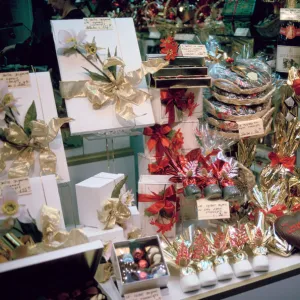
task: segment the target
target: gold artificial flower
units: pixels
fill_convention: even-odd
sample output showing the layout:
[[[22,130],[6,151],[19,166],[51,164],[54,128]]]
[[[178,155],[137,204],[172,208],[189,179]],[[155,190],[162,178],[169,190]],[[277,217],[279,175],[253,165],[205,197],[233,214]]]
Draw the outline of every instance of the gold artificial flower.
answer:
[[[9,200],[5,202],[4,203],[2,206],[2,211],[4,215],[12,216],[16,214],[18,212],[19,208],[19,206],[17,202],[12,200]]]
[[[97,54],[97,50],[105,49],[103,48],[97,47],[96,40],[95,42],[95,37],[94,37],[91,43],[87,42],[84,44],[84,48],[87,54],[87,58],[90,59],[95,59],[95,57]]]

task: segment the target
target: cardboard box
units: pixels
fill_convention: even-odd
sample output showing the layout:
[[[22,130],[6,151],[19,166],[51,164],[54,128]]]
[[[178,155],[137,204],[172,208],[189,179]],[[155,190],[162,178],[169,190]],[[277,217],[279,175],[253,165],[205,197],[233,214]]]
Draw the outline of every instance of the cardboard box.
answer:
[[[102,228],[86,227],[81,228],[88,238],[90,242],[99,240],[103,243],[110,242],[108,241],[117,242],[122,241],[125,239],[124,235],[124,231],[122,227],[115,225],[116,226],[112,229],[106,230]]]
[[[75,185],[76,191],[78,209],[80,224],[86,226],[100,228],[100,222],[98,219],[97,211],[100,210],[101,211],[107,199],[111,197],[111,194],[116,184],[124,178],[124,174],[118,174],[100,173],[92,177],[91,177]]]
[[[153,98],[152,99],[152,107],[156,124],[167,124],[168,122],[168,114],[166,114],[166,105],[161,104],[161,93],[160,95],[161,90],[160,89],[150,88],[149,91],[151,94]],[[190,92],[194,93],[195,97],[195,103],[197,103],[197,107],[195,109],[193,113],[189,118],[188,113],[184,113],[180,119],[178,115],[176,107],[175,108],[175,122],[187,121],[188,120],[192,117],[197,118],[201,118],[203,115],[203,93],[202,88],[191,88],[187,89],[186,94]]]
[[[113,243],[112,256],[112,261],[114,269],[114,275],[115,273],[118,288],[122,296],[125,294],[135,292],[141,291],[146,289],[159,288],[166,287],[169,279],[170,275],[166,262],[163,255],[162,256],[162,262],[165,266],[167,274],[158,278],[147,279],[145,280],[136,281],[129,283],[124,283],[122,280],[121,271],[117,255],[117,249],[120,248],[129,247],[131,242],[130,240],[121,242]],[[160,250],[161,254],[163,253],[161,248],[160,241],[158,236],[147,236],[149,237],[140,238],[134,240],[135,244],[145,247],[150,246],[158,246]]]
[[[139,195],[144,194],[151,195],[154,191],[154,193],[158,194],[173,184],[173,183],[169,181],[170,175],[141,175],[138,184],[138,191]],[[138,208],[140,213],[141,219],[141,227],[143,235],[153,235],[158,234],[158,227],[150,224],[152,218],[154,217],[149,217],[145,215],[145,210],[149,207],[156,202],[142,202],[138,201]],[[169,232],[168,230],[164,235],[171,238],[176,236],[176,223]],[[166,220],[167,223],[170,220]]]
[[[67,99],[66,104],[68,115],[76,120],[70,124],[71,135],[85,134],[98,132],[103,133],[109,130],[115,130],[146,127],[154,124],[154,119],[150,99],[138,106],[134,105],[134,112],[138,117],[133,120],[128,121],[117,116],[115,112],[115,105],[106,105],[95,111],[87,98]],[[123,59],[126,65],[125,72],[137,70],[141,67],[141,58],[134,25],[132,18],[121,18],[117,19],[111,19],[112,30],[92,30],[86,31],[86,41],[91,42],[94,37],[98,47],[106,48],[102,50],[98,50],[98,54],[102,61],[106,60],[108,47],[113,54],[117,46],[117,55]],[[84,20],[57,20],[51,22],[54,40],[56,48],[59,67],[62,81],[69,81],[90,80],[90,78],[83,68],[84,67],[94,72],[99,72],[79,54],[75,54],[68,56],[62,55],[61,47],[58,41],[58,34],[60,30],[72,30],[78,33],[84,29]],[[144,78],[138,87],[147,93],[147,85]]]
[[[13,88],[9,88],[9,92],[13,94],[14,98],[18,99],[17,104],[17,108],[19,112],[19,115],[15,114],[16,117],[19,123],[23,126],[26,113],[34,100],[35,103],[38,120],[43,120],[48,124],[51,119],[57,117],[57,113],[53,90],[49,72],[40,72],[38,73],[33,73],[29,74],[31,87]],[[56,168],[56,173],[58,176],[58,183],[62,183],[69,182],[70,180],[64,147],[60,131],[59,131],[58,135],[50,144],[50,148],[55,154],[57,159]],[[35,159],[34,166],[29,175],[29,177],[36,177],[40,176],[40,166],[38,152],[34,150]],[[6,161],[6,173],[0,177],[1,180],[7,179],[7,172],[13,161]],[[4,144],[0,141],[0,148]]]

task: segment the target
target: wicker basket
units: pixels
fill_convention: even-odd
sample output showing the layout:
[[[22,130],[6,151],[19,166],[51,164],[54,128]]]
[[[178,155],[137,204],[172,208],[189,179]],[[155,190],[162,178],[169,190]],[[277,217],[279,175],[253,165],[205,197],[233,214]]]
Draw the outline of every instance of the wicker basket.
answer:
[[[264,37],[270,37],[268,38],[276,37],[278,34],[280,30],[280,21],[279,17],[264,25],[254,25],[254,26],[259,34]]]

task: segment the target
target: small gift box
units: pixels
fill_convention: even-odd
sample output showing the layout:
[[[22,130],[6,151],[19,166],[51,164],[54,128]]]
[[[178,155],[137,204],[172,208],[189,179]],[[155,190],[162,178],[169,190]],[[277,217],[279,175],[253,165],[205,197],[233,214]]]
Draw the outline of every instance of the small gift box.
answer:
[[[106,230],[102,228],[87,227],[83,227],[82,230],[87,237],[90,242],[96,241],[98,240],[102,242],[102,243],[111,242],[109,241],[117,242],[125,240],[126,238],[124,234],[124,229],[117,225],[115,227],[109,230]]]
[[[169,66],[164,67],[167,68],[170,66],[174,66],[191,67],[205,67],[206,63],[205,62],[205,58],[203,57],[191,57],[179,56],[175,56],[177,57],[173,60],[170,60],[169,62]],[[164,54],[147,54],[146,56],[148,60],[159,58],[164,58],[167,56]]]
[[[80,224],[86,226],[96,227],[96,228],[100,227],[100,223],[97,215],[97,211],[101,211],[104,206],[107,199],[111,197],[112,192],[116,185],[124,178],[124,174],[120,174],[100,173],[77,184],[76,185],[76,192],[78,209]]]
[[[140,238],[132,240],[115,243],[113,243],[112,256],[112,260],[118,288],[122,296],[128,293],[136,292],[148,289],[160,287],[166,287],[170,276],[162,251],[159,238],[158,236],[147,236],[149,237]]]
[[[152,97],[152,107],[156,124],[169,124],[171,125],[175,122],[186,121],[193,117],[200,118],[203,114],[203,96],[202,89],[197,88],[185,89],[166,89],[162,90],[158,89],[150,88],[149,92],[151,93]]]
[[[168,237],[174,237],[176,233],[176,226],[179,200],[176,194],[175,188],[169,180],[170,176],[166,175],[144,175],[140,177],[138,185],[138,205],[141,218],[141,222],[142,234],[148,235],[161,233]]]

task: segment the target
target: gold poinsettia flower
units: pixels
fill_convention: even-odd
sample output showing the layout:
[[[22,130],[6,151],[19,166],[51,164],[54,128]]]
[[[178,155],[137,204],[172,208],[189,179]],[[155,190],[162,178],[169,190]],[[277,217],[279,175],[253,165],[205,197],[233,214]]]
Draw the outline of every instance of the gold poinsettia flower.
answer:
[[[4,215],[11,216],[15,215],[18,211],[19,210],[19,206],[17,202],[12,200],[9,200],[5,202],[2,206],[2,211]]]

